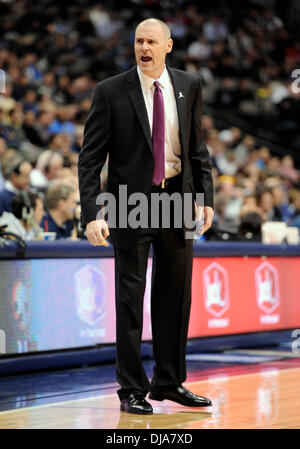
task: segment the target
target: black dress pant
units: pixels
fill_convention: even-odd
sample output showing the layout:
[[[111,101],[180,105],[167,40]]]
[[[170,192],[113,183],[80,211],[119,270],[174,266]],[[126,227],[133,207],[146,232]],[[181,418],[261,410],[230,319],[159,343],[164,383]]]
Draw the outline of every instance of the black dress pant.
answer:
[[[160,224],[159,228],[146,228],[142,230],[139,240],[136,246],[130,249],[125,249],[114,247],[115,261],[116,322],[116,369],[117,379],[121,388],[117,391],[121,400],[133,391],[139,391],[145,395],[149,392],[150,384],[142,364],[140,348],[143,324],[143,304],[146,281],[147,263],[151,243],[153,247],[153,256],[151,294],[151,315],[153,347],[155,362],[153,377],[151,381],[152,385],[163,386],[178,385],[186,380],[186,371],[185,356],[191,301],[191,286],[193,251],[193,240],[184,240],[182,230],[171,227],[163,229]]]

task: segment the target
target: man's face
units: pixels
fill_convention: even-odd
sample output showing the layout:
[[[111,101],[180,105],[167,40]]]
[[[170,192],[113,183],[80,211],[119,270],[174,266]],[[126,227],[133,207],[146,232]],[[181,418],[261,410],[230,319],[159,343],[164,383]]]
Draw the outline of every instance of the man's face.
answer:
[[[21,164],[21,165],[19,169],[20,174],[14,173],[12,174],[10,179],[12,183],[17,189],[22,190],[29,190],[30,180],[29,176],[32,169],[32,167],[30,163],[26,161]]]
[[[171,52],[173,43],[172,39],[168,39],[163,29],[159,24],[153,23],[142,23],[136,29],[134,49],[135,53],[136,61],[143,73],[155,79],[159,77],[163,71],[166,57],[166,54]]]
[[[49,168],[49,172],[47,174],[47,178],[50,180],[54,179],[59,177],[60,171],[62,170],[63,166],[63,162],[61,159],[57,158],[56,158],[51,161],[51,164]]]
[[[77,201],[76,192],[72,192],[68,197],[66,200],[61,200],[60,203],[61,210],[63,213],[65,220],[70,220],[74,218],[75,209],[77,205]]]

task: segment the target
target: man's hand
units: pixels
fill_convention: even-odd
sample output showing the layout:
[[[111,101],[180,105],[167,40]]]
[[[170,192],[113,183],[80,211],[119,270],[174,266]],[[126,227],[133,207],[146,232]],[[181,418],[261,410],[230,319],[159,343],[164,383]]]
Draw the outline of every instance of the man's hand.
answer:
[[[94,246],[100,246],[102,245],[107,247],[109,246],[108,242],[105,239],[110,235],[108,226],[104,219],[100,219],[89,222],[86,227],[86,235],[89,242]]]
[[[208,206],[200,206],[196,208],[196,232],[201,235],[205,233],[211,226],[213,221],[214,211],[212,207]]]

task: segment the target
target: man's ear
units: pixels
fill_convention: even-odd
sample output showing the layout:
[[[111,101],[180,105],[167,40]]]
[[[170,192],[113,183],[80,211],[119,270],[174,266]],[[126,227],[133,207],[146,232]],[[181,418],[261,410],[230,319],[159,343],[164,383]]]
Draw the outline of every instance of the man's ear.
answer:
[[[171,39],[169,39],[167,43],[167,53],[170,53],[172,50],[173,44],[173,40]]]

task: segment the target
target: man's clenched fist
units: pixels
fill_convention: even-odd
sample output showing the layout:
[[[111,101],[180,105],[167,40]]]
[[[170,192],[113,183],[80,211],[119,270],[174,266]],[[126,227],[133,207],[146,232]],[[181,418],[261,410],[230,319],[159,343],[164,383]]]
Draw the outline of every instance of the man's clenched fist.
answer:
[[[94,246],[98,246],[102,245],[108,247],[109,245],[107,241],[105,239],[110,235],[108,226],[106,222],[102,219],[100,219],[89,222],[86,227],[86,235],[89,242]]]

